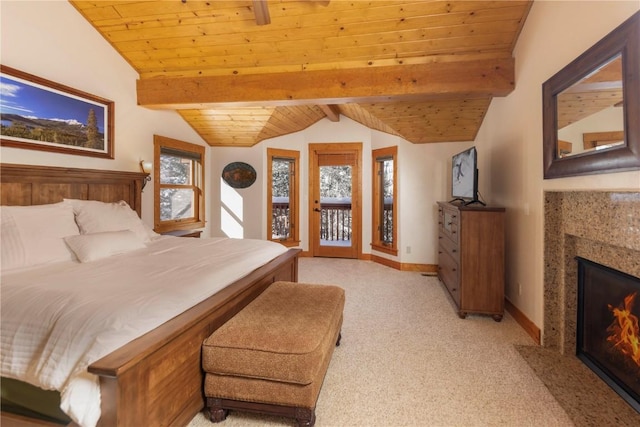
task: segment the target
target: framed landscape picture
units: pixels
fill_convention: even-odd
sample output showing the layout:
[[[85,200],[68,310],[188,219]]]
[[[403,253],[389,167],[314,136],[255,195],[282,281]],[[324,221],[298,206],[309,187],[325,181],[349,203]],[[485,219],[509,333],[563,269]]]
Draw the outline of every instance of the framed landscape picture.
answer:
[[[4,66],[0,65],[0,144],[4,146],[114,159],[114,102]]]

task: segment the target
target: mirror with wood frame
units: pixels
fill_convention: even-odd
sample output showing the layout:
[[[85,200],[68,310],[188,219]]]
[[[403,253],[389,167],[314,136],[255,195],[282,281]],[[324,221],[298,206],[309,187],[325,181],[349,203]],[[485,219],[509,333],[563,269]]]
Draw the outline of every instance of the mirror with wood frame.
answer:
[[[544,179],[640,169],[640,11],[634,15],[565,67],[543,84],[543,161]]]

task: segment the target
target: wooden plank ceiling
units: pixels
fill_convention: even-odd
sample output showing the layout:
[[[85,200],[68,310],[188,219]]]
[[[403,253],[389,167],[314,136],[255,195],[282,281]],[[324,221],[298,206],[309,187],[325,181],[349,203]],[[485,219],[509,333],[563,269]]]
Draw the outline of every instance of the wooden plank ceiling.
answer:
[[[508,95],[515,87],[513,48],[531,6],[531,1],[498,1],[272,0],[222,1],[212,0],[116,1],[95,0],[70,2],[139,73],[137,88],[138,103],[146,107],[175,109],[211,146],[251,146],[266,139],[299,131],[326,117],[335,122],[345,116],[373,129],[400,136],[414,143],[474,140],[492,97]]]

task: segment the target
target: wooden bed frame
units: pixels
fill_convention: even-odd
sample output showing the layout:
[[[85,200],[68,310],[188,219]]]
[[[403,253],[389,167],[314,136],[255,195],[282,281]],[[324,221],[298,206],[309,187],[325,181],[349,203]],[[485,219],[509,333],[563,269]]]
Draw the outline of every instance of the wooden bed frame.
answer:
[[[204,374],[201,367],[201,345],[204,339],[250,302],[276,280],[297,281],[298,249],[290,250],[188,310],[90,365],[88,371],[100,377],[102,410],[99,426],[185,426],[204,406],[203,384]],[[1,205],[33,205],[59,202],[64,198],[86,199],[110,202],[125,200],[140,216],[142,184],[146,174],[140,173],[8,164],[0,164]]]

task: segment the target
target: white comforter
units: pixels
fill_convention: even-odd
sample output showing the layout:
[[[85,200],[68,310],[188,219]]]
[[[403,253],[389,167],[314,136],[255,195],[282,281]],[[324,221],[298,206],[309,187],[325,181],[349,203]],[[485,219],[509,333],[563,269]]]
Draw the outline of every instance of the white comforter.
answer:
[[[164,237],[149,244],[147,248],[89,263],[66,262],[1,276],[1,375],[21,380],[45,389],[61,391],[61,409],[81,426],[94,427],[100,416],[100,393],[98,377],[87,372],[88,365],[137,337],[153,329],[286,251],[284,246],[269,241],[219,238],[203,239]]]

